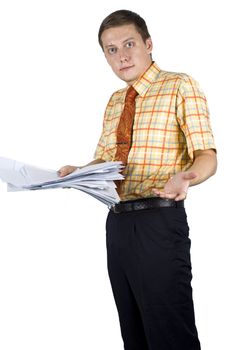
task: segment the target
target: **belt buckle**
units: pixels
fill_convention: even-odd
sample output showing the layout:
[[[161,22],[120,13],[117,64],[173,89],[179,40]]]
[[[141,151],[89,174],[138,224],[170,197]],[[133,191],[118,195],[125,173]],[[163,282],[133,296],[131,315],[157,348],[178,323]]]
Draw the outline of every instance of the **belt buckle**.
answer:
[[[117,212],[116,205],[117,204],[113,204],[108,206],[109,210],[110,210],[116,214],[120,212],[118,210]]]

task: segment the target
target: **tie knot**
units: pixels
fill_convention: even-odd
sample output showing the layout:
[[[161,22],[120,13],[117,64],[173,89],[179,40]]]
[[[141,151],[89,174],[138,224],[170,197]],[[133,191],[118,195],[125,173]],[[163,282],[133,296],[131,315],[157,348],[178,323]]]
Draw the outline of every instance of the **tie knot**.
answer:
[[[126,96],[125,102],[127,103],[134,102],[135,99],[138,94],[138,92],[131,86],[130,86],[127,91]]]

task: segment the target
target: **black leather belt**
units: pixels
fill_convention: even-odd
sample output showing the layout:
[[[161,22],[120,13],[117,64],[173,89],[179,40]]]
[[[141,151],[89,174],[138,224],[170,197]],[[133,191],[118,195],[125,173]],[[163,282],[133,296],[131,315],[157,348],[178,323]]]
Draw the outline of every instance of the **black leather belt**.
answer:
[[[179,208],[180,207],[184,207],[184,201],[176,201],[172,199],[165,199],[158,197],[154,197],[150,198],[144,198],[136,200],[124,201],[121,202],[116,204],[109,209],[115,213],[129,212],[132,211],[150,209],[156,208],[171,207]]]

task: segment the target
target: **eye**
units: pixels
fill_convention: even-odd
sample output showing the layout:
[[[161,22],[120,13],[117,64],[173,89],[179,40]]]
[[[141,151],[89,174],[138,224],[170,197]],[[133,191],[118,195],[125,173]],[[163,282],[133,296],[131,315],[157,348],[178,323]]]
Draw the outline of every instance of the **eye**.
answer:
[[[130,41],[131,42],[127,42],[126,45],[127,48],[132,48],[134,46],[134,42]]]
[[[118,50],[114,47],[112,47],[108,49],[108,53],[111,55],[116,53],[117,51]]]

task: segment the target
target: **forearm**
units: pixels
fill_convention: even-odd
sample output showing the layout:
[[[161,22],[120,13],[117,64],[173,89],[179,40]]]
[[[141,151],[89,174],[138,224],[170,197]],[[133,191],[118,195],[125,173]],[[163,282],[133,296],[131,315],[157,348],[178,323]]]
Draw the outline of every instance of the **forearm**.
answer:
[[[63,177],[73,172],[78,168],[80,168],[80,169],[86,166],[91,165],[92,165],[105,162],[104,160],[100,159],[96,159],[87,164],[83,166],[76,166],[68,165],[64,166],[58,170],[58,172],[59,176]]]
[[[101,163],[106,162],[104,160],[100,159],[96,159],[92,161],[83,166],[81,167],[83,167],[87,166]]]
[[[190,186],[194,186],[203,182],[216,173],[217,167],[217,160],[216,153],[212,150],[207,150],[203,152],[196,152],[196,155],[194,161],[192,165],[188,170],[188,172],[195,172],[197,176],[190,182]]]
[[[156,194],[154,195],[164,198],[179,200],[183,200],[186,198],[188,189],[189,186],[193,186],[201,183],[208,179],[211,176],[215,174],[217,167],[217,160],[215,151],[211,149],[207,150],[199,151],[194,151],[194,160],[192,166],[188,169],[186,171],[180,172],[171,177],[165,185],[163,191],[156,188],[152,191]]]

